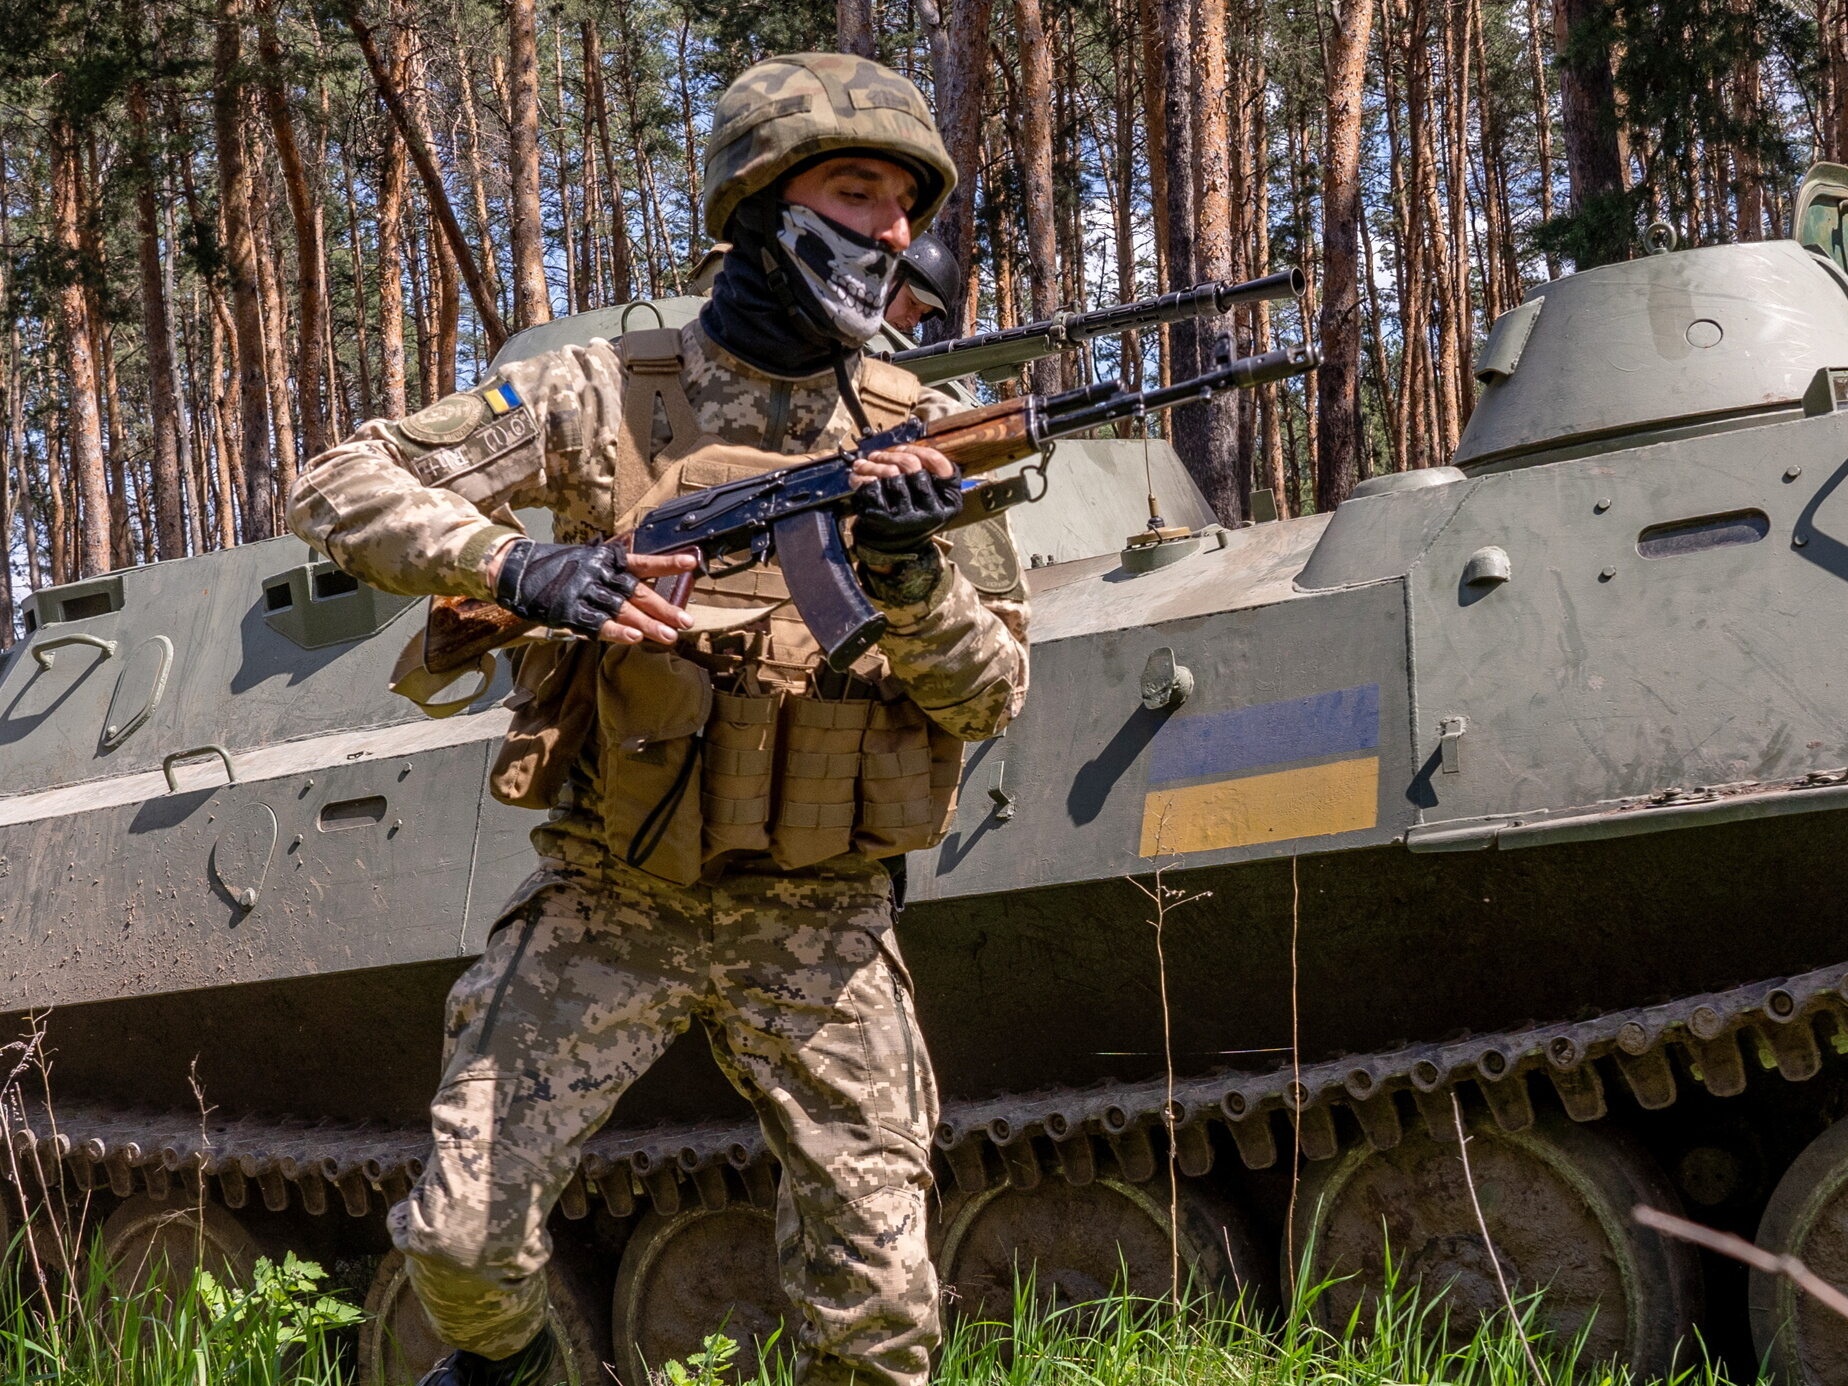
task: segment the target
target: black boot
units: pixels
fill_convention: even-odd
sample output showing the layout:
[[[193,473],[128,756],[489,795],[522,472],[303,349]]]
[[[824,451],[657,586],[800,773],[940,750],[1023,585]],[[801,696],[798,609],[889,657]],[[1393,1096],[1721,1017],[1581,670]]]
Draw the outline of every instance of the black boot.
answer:
[[[554,1386],[563,1379],[554,1337],[548,1326],[524,1347],[507,1358],[489,1359],[465,1350],[457,1350],[439,1361],[419,1382],[419,1386]]]

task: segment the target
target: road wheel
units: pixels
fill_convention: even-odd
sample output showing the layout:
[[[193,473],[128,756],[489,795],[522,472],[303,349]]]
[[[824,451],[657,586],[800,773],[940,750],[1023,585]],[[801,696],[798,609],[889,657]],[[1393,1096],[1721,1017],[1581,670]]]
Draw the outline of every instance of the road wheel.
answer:
[[[705,1336],[721,1332],[740,1346],[734,1380],[749,1381],[756,1374],[760,1348],[775,1336],[778,1355],[790,1352],[801,1317],[780,1286],[773,1213],[748,1203],[734,1203],[716,1210],[698,1207],[665,1216],[653,1210],[642,1218],[624,1250],[613,1295],[612,1335],[619,1375],[626,1386],[646,1386],[649,1371],[700,1351]]]
[[[164,1307],[171,1307],[201,1269],[223,1281],[248,1285],[263,1248],[232,1212],[212,1201],[157,1200],[144,1194],[127,1198],[102,1224],[101,1242],[113,1292],[125,1296],[147,1291]],[[157,1306],[150,1304],[149,1313],[157,1312]]]
[[[1848,1121],[1838,1121],[1806,1147],[1776,1186],[1761,1220],[1756,1240],[1761,1247],[1776,1253],[1794,1255],[1830,1285],[1848,1286]],[[1788,1278],[1753,1271],[1750,1278],[1749,1306],[1754,1345],[1772,1377],[1788,1386],[1835,1386],[1848,1379],[1848,1322],[1799,1290]]]
[[[1587,1332],[1586,1360],[1622,1359],[1641,1377],[1668,1374],[1700,1308],[1701,1275],[1694,1250],[1634,1224],[1631,1212],[1638,1203],[1679,1212],[1674,1192],[1646,1153],[1612,1131],[1557,1120],[1511,1134],[1485,1123],[1473,1130],[1468,1152],[1475,1190],[1494,1250],[1484,1243],[1458,1145],[1412,1131],[1390,1152],[1358,1147],[1332,1160],[1311,1165],[1297,1194],[1293,1244],[1296,1256],[1312,1246],[1308,1283],[1327,1285],[1316,1305],[1324,1326],[1337,1327],[1359,1308],[1364,1316],[1390,1259],[1400,1274],[1400,1288],[1417,1281],[1430,1293],[1445,1287],[1451,1322],[1465,1332],[1503,1307],[1495,1260],[1515,1297],[1545,1289],[1540,1321],[1556,1345]]]
[[[358,1386],[411,1386],[454,1346],[441,1340],[416,1298],[402,1252],[394,1250],[383,1257],[367,1295],[360,1344]],[[595,1301],[578,1276],[555,1257],[547,1266],[548,1322],[561,1349],[565,1381],[571,1386],[587,1386],[612,1380],[604,1365],[603,1338]]]
[[[1157,1300],[1169,1296],[1175,1284],[1176,1246],[1182,1287],[1245,1297],[1256,1306],[1268,1305],[1273,1295],[1268,1261],[1258,1255],[1242,1212],[1206,1186],[1183,1179],[1172,1205],[1165,1179],[1139,1185],[1102,1178],[1078,1187],[1050,1175],[1029,1190],[1002,1185],[953,1201],[946,1207],[938,1259],[955,1313],[981,1321],[1011,1318],[1017,1276],[1023,1283],[1030,1272],[1042,1301],[1057,1308],[1101,1299],[1121,1286],[1134,1296]]]

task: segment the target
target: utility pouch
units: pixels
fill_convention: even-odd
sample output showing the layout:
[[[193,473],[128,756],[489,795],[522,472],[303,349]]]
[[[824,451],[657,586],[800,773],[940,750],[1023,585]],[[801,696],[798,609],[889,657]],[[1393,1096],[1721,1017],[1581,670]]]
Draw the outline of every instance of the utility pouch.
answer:
[[[856,797],[861,747],[873,705],[869,699],[831,700],[793,696],[783,699],[778,755],[778,801],[771,836],[771,853],[777,864],[787,870],[808,866],[851,850],[858,809]]]
[[[907,699],[873,705],[863,743],[859,769],[861,806],[854,841],[856,850],[876,858],[929,847],[936,827],[932,799],[932,758],[928,720],[917,706]]]
[[[728,851],[767,852],[770,848],[770,827],[778,717],[782,694],[776,691],[757,695],[714,692],[712,720],[706,726],[700,800],[704,818],[705,854],[708,860]]]
[[[598,707],[594,680],[589,677],[599,645],[590,641],[542,641],[524,646],[519,653],[513,692],[506,701],[513,717],[490,770],[490,789],[496,799],[513,807],[550,809],[588,735]]]
[[[713,694],[707,670],[669,651],[637,647],[606,647],[597,673],[596,698],[601,737],[599,775],[606,846],[617,861],[685,886],[699,879],[702,863],[700,787],[700,733],[710,718]]]

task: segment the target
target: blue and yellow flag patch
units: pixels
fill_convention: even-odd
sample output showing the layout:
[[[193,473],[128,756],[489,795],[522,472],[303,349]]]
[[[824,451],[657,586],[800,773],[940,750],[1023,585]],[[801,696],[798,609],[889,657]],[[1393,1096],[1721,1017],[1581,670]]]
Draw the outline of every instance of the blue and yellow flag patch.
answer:
[[[1373,828],[1378,822],[1379,764],[1379,685],[1367,685],[1213,713],[1172,718],[1151,743],[1139,852],[1143,857],[1240,847]]]
[[[483,397],[491,412],[497,417],[519,408],[524,402],[515,388],[509,382],[501,381],[486,388],[483,393]]]

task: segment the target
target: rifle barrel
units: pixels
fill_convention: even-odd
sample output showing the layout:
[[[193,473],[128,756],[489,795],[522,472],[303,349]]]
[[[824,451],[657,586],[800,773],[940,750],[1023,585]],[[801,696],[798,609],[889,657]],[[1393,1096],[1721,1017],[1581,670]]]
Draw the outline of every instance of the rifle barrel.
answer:
[[[1244,303],[1300,297],[1306,284],[1301,270],[1293,267],[1244,282],[1210,281],[1155,297],[1078,313],[1061,313],[1049,319],[896,352],[888,359],[911,369],[929,384],[965,373],[1015,367],[1102,336],[1114,335],[1170,322],[1216,316]],[[966,358],[969,364],[958,369],[958,363]]]
[[[1205,400],[1226,389],[1253,387],[1307,373],[1319,364],[1319,352],[1313,346],[1297,346],[1241,358],[1194,377],[1164,387],[1135,392],[1119,392],[1102,401],[1060,411],[1046,411],[1035,439],[1036,443],[1083,432],[1126,418],[1137,417],[1195,401]]]

